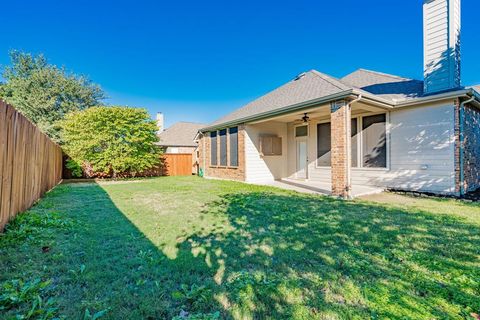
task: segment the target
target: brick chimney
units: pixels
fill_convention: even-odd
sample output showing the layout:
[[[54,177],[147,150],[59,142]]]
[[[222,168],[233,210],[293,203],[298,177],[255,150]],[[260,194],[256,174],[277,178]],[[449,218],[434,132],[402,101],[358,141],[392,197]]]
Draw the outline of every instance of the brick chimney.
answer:
[[[460,35],[461,31],[461,0],[424,0],[423,6],[424,26],[424,93],[429,94],[436,93],[460,87],[461,83]]]

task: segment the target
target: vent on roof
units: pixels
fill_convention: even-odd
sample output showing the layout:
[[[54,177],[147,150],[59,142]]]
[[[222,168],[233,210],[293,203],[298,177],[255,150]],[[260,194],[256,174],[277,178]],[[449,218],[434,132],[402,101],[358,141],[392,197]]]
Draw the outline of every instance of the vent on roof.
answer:
[[[303,73],[301,73],[294,78],[294,81],[296,81],[304,77],[306,74],[304,71]]]

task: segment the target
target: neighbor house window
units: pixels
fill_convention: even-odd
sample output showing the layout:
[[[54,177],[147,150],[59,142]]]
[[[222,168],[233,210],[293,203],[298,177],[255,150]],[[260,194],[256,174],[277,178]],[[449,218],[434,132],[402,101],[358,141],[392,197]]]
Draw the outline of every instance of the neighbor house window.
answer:
[[[359,119],[355,118],[351,120],[351,166],[353,167],[357,167],[358,165],[358,144],[359,140],[358,127],[358,120]]]
[[[217,161],[217,133],[216,131],[210,133],[211,155],[211,161],[210,161],[212,166],[216,166],[218,162]]]
[[[223,166],[227,166],[227,130],[225,129],[219,131],[220,139],[220,165]]]
[[[238,127],[234,127],[229,129],[229,133],[230,161],[230,166],[234,167],[238,166]]]
[[[385,168],[387,165],[386,138],[386,114],[376,115],[363,117],[362,131],[363,149],[363,167],[378,168]]]
[[[331,123],[321,123],[317,125],[317,166],[331,166]]]

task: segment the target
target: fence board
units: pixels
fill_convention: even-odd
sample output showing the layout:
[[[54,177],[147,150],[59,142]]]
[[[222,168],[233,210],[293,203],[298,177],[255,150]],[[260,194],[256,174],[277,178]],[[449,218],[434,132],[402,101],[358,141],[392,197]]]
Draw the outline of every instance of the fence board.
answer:
[[[53,142],[34,125],[11,106],[0,100],[0,231],[2,231],[5,225],[20,212],[24,211],[32,205],[45,193],[61,181],[62,167],[62,152],[60,147]]]
[[[192,154],[185,154],[163,154],[163,174],[169,176],[185,176],[192,175]]]

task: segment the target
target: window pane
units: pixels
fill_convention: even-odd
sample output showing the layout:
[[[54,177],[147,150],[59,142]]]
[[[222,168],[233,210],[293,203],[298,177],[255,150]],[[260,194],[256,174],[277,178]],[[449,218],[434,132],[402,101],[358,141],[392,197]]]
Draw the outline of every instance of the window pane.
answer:
[[[230,166],[238,166],[238,129],[239,128],[235,127],[229,129],[230,150]]]
[[[298,137],[303,137],[308,136],[308,127],[306,126],[300,126],[295,128],[295,136]]]
[[[330,123],[323,123],[317,125],[317,166],[331,166],[331,127]]]
[[[223,166],[227,166],[227,130],[225,129],[219,131],[220,139],[220,165]]]
[[[217,164],[217,132],[212,132],[210,133],[211,151],[211,161],[210,161],[212,166],[216,166]]]
[[[386,117],[385,113],[380,115],[369,116],[363,118],[363,127],[362,125],[363,133],[363,167],[381,168],[385,168],[387,164],[386,161]]]
[[[353,167],[357,167],[358,165],[358,125],[357,118],[355,118],[351,120],[351,166]]]

